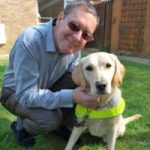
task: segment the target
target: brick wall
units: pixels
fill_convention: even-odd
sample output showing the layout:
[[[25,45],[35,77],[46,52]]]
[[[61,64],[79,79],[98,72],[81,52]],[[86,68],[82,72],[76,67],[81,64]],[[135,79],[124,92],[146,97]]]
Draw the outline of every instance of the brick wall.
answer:
[[[5,26],[6,37],[7,41],[5,45],[0,45],[0,54],[3,54],[8,53],[19,33],[29,26],[32,25],[37,24],[37,13],[36,4],[36,0],[0,0],[0,23],[4,24]]]

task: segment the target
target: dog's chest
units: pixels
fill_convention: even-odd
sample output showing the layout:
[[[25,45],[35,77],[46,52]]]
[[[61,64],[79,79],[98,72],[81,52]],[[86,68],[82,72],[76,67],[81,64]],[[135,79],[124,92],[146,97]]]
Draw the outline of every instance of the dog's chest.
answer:
[[[92,135],[100,137],[104,135],[105,135],[110,132],[117,123],[119,118],[117,117],[112,117],[114,118],[100,119],[91,119],[87,120],[87,121],[86,123],[89,131]]]

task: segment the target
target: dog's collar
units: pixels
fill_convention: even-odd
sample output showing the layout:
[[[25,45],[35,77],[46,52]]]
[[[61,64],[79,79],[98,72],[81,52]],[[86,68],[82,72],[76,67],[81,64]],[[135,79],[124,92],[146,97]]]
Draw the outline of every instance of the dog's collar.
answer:
[[[122,97],[121,99],[117,106],[114,107],[109,109],[101,110],[103,109],[98,109],[98,110],[86,108],[78,104],[76,107],[76,109],[75,113],[77,118],[82,118],[86,117],[87,118],[94,119],[107,118],[116,116],[122,113],[123,113],[125,106],[125,101]]]

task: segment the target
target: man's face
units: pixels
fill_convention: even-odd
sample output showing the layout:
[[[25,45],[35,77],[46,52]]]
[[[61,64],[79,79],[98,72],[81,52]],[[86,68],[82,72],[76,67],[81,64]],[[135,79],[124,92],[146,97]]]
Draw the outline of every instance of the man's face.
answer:
[[[92,40],[93,32],[95,31],[97,22],[96,17],[94,16],[90,13],[79,7],[80,8],[76,8],[68,15],[66,16],[65,17],[63,12],[60,13],[57,20],[56,25],[56,26],[54,29],[54,38],[56,47],[59,53],[68,54],[76,52],[83,48],[88,41]]]

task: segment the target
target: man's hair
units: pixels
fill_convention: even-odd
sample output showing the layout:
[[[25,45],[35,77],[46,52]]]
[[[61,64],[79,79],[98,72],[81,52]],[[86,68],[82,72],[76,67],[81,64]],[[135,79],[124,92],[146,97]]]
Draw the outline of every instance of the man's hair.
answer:
[[[96,17],[97,21],[97,26],[99,23],[99,18],[95,7],[87,0],[77,0],[73,2],[71,2],[68,4],[66,6],[63,11],[66,16],[70,14],[74,9],[75,8],[79,7],[83,7],[86,11],[90,13],[94,16]]]

